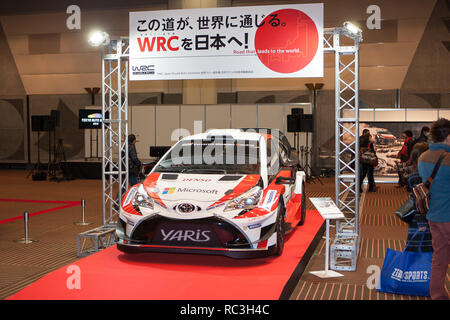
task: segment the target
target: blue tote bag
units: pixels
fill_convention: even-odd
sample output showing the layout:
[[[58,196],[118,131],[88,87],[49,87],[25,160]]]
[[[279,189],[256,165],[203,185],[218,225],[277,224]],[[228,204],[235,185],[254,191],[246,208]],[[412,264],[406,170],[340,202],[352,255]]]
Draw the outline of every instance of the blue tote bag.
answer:
[[[422,232],[422,236],[417,251],[406,251],[407,246],[401,252],[388,248],[386,252],[384,263],[381,272],[378,291],[387,293],[411,295],[418,296],[429,296],[429,290],[431,270],[432,252],[421,252],[421,246],[426,232]]]

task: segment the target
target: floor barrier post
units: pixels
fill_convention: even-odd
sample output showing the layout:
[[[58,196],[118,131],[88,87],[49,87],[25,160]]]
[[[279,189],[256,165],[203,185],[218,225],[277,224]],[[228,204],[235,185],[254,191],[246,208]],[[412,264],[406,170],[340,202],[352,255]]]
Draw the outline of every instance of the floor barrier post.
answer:
[[[73,224],[80,225],[89,225],[93,223],[91,222],[86,222],[85,219],[85,201],[83,198],[81,201],[82,220],[81,222],[76,222]]]
[[[23,217],[24,215],[24,229],[25,237],[17,240],[14,240],[14,242],[18,243],[29,244],[34,242],[38,242],[38,240],[30,239],[29,236],[29,225],[28,227],[29,219],[29,213],[26,211],[25,210]]]

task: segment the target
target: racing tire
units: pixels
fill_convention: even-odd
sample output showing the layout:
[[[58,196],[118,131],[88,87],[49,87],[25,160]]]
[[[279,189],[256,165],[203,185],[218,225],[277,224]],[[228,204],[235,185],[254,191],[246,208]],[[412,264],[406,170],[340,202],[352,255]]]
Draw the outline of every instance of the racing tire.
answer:
[[[306,183],[302,182],[302,186],[301,211],[301,216],[298,226],[300,226],[304,225],[306,218],[306,195],[305,184]]]
[[[277,242],[274,251],[274,255],[277,256],[281,256],[283,252],[284,248],[285,240],[285,234],[284,207],[282,203],[280,203],[278,207],[277,214],[276,228]]]

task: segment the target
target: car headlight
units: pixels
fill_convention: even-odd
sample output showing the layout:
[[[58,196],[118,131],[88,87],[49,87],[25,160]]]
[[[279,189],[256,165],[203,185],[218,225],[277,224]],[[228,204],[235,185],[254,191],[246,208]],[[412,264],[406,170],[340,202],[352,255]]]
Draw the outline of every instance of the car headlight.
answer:
[[[224,209],[224,212],[235,210],[239,210],[246,209],[250,210],[256,207],[260,199],[262,193],[262,189],[259,187],[254,187],[246,192],[231,200],[228,203]]]
[[[141,184],[138,188],[133,198],[132,203],[135,206],[141,206],[149,209],[153,209],[154,207],[154,203],[153,199],[149,196],[145,190],[143,185]]]

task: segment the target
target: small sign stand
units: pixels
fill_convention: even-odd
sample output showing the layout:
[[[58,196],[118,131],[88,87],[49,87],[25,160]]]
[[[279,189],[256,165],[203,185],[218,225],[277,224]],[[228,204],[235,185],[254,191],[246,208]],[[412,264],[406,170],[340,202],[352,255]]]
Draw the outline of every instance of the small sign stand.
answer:
[[[334,271],[329,270],[329,266],[330,236],[329,237],[330,221],[332,219],[340,219],[345,218],[343,214],[335,204],[331,198],[309,198],[321,215],[326,221],[326,227],[325,266],[325,270],[317,271],[311,271],[310,273],[321,278],[328,278],[341,277],[344,275]]]

